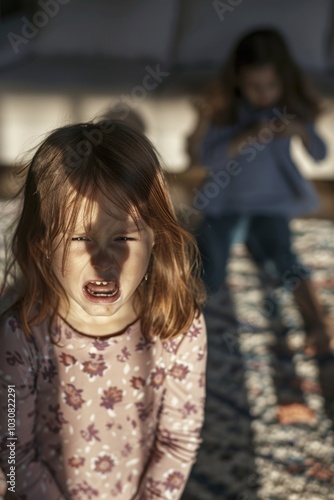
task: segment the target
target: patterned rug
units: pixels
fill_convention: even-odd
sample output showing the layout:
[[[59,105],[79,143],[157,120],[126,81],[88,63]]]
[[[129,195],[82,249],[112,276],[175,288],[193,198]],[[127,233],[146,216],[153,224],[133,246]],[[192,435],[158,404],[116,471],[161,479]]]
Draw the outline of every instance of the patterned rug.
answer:
[[[288,332],[284,337],[271,331],[267,318],[264,296],[256,268],[249,259],[243,246],[234,246],[229,266],[229,280],[231,293],[239,323],[237,327],[232,319],[231,305],[219,310],[216,304],[208,304],[206,315],[209,340],[206,417],[203,433],[203,443],[182,500],[334,500],[334,358],[331,354],[319,360],[307,358],[302,351],[304,336],[301,319],[294,305],[291,293],[287,291],[276,293],[275,300],[279,303]],[[334,316],[334,222],[313,219],[293,221],[295,249],[310,269],[321,301]]]

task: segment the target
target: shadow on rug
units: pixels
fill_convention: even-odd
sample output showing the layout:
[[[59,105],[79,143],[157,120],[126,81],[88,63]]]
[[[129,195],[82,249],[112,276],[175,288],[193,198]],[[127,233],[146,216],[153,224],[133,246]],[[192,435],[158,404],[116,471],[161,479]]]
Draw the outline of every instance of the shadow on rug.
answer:
[[[275,300],[279,303],[287,330],[284,335],[275,334],[270,329],[263,306],[264,298],[257,272],[242,246],[235,246],[229,265],[229,280],[231,293],[239,322],[233,321],[233,306],[225,296],[222,308],[209,302],[205,312],[209,340],[206,416],[203,432],[203,442],[182,500],[329,500],[334,499],[334,358],[331,354],[317,360],[306,357],[303,353],[304,332],[300,316],[288,291],[278,291]],[[322,220],[297,220],[293,222],[295,248],[305,264],[311,269],[320,299],[334,318],[334,223]]]

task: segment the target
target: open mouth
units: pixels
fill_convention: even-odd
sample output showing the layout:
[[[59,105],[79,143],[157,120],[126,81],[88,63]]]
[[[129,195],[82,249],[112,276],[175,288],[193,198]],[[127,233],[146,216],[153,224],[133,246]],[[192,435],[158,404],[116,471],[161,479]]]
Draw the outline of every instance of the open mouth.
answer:
[[[120,290],[118,284],[116,280],[109,281],[90,281],[86,283],[83,289],[86,296],[89,300],[96,301],[114,301],[119,295]]]

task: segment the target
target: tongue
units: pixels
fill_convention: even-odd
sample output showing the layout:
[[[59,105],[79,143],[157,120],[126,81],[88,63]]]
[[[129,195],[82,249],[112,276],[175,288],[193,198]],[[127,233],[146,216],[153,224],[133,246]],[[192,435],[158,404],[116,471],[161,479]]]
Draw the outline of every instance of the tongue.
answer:
[[[114,292],[117,287],[116,281],[108,281],[108,284],[106,285],[98,285],[94,283],[89,283],[85,286],[87,287],[89,291],[96,293],[110,293]]]

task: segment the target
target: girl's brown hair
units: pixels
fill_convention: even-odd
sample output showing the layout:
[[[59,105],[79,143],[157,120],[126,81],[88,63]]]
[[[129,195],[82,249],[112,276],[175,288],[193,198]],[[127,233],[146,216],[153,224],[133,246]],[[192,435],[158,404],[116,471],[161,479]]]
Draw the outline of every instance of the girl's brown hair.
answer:
[[[24,330],[27,335],[31,334],[31,326],[41,322],[52,313],[51,322],[56,314],[60,298],[67,296],[52,271],[52,255],[54,244],[61,234],[73,232],[80,207],[84,199],[95,200],[101,194],[115,205],[133,216],[135,222],[140,218],[153,230],[155,241],[148,270],[150,278],[141,284],[136,291],[136,305],[141,318],[142,332],[148,336],[157,335],[163,338],[170,338],[187,330],[195,317],[199,315],[201,306],[205,298],[204,286],[200,279],[200,258],[194,238],[178,224],[157,155],[149,140],[140,132],[121,122],[100,121],[66,126],[53,131],[42,143],[27,167],[27,175],[24,191],[23,207],[13,239],[12,245],[13,261],[8,264],[7,276],[13,267],[18,267],[24,285],[16,304]]]
[[[248,67],[259,67],[273,64],[282,83],[283,90],[280,105],[287,107],[288,112],[296,114],[299,119],[307,121],[314,119],[320,111],[318,100],[308,84],[305,76],[293,59],[283,37],[275,30],[269,29],[254,31],[243,37],[236,45],[226,64],[222,69],[218,84],[222,93],[221,106],[216,107],[213,114],[213,123],[217,125],[225,125],[237,123],[237,109],[238,101],[241,96],[238,84],[238,79],[242,70]]]

